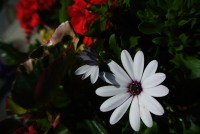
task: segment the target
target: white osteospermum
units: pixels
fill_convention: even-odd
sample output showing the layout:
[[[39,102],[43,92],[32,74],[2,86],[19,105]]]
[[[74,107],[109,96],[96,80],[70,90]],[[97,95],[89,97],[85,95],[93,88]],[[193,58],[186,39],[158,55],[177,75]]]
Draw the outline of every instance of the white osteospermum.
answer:
[[[90,80],[93,85],[97,80],[99,75],[99,69],[98,65],[84,65],[80,67],[75,71],[76,76],[77,75],[82,75],[83,73],[82,80],[85,79],[90,76]]]
[[[161,97],[167,95],[169,91],[168,88],[163,85],[159,85],[165,80],[166,77],[164,73],[156,73],[157,68],[158,64],[156,60],[150,62],[144,70],[144,56],[142,51],[138,51],[135,56],[133,60],[127,50],[123,50],[121,54],[121,59],[124,69],[119,66],[116,62],[112,61],[108,63],[110,69],[113,74],[109,73],[103,73],[102,79],[112,85],[100,87],[96,90],[96,94],[103,97],[111,97],[104,102],[99,109],[103,112],[106,112],[115,109],[112,114],[110,118],[110,124],[114,124],[118,122],[123,116],[126,112],[130,105],[129,119],[131,126],[135,131],[139,131],[140,127],[140,118],[144,123],[147,127],[151,127],[153,124],[152,118],[150,112],[156,115],[164,115],[164,110],[160,103],[152,97]]]

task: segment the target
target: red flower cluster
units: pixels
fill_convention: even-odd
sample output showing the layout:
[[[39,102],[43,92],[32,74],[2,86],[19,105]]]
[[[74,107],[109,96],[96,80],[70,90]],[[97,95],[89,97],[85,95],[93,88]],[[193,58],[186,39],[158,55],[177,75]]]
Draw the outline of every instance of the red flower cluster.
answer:
[[[37,1],[39,6],[40,10],[47,9],[53,5],[54,1],[52,0],[39,0]]]
[[[108,0],[90,0],[90,3],[95,4],[107,4],[108,2]]]
[[[73,28],[76,33],[83,35],[85,35],[89,28],[91,24],[94,20],[99,18],[99,15],[95,13],[90,12],[88,9],[93,4],[107,4],[108,2],[108,0],[89,0],[88,3],[83,0],[74,0],[74,4],[68,7],[68,13],[71,18],[71,23]],[[85,36],[83,41],[86,46],[88,46],[92,44],[93,42],[91,37],[87,37]]]
[[[93,20],[94,21],[97,17],[98,19],[98,14],[92,13],[88,11],[88,9],[91,5],[92,4],[87,3],[83,0],[74,0],[74,4],[73,5],[68,7],[68,13],[71,18],[71,22],[72,26],[74,29],[76,33],[84,35],[88,30],[89,27]]]
[[[85,36],[83,40],[83,43],[87,46],[88,46],[92,45],[93,41],[91,37]]]
[[[40,24],[40,18],[38,12],[38,11],[43,10],[48,8],[53,5],[53,0],[21,0],[16,4],[17,16],[18,19],[22,28],[28,33],[31,33],[34,28]]]

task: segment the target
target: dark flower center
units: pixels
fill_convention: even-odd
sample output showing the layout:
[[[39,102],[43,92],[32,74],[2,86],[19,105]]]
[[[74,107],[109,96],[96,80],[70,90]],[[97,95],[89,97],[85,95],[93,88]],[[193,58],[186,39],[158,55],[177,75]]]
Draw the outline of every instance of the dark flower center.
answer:
[[[129,92],[133,95],[136,96],[134,95],[139,95],[140,94],[142,90],[141,83],[139,82],[134,81],[127,87],[129,88]]]

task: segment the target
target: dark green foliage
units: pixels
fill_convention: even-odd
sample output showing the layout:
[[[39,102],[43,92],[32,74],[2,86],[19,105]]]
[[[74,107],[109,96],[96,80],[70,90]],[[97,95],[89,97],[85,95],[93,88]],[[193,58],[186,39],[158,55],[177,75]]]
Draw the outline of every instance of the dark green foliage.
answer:
[[[150,61],[156,59],[159,64],[158,72],[164,72],[166,75],[166,79],[163,84],[169,88],[169,95],[162,98],[156,98],[163,106],[165,110],[165,114],[161,117],[152,115],[154,122],[153,127],[147,128],[142,122],[140,132],[134,132],[130,126],[127,115],[116,124],[111,126],[109,123],[109,119],[112,112],[104,113],[100,112],[99,108],[101,104],[105,99],[95,95],[95,89],[106,84],[99,79],[93,86],[88,79],[81,81],[81,76],[75,76],[74,71],[84,63],[77,58],[78,52],[74,50],[71,38],[66,38],[67,41],[63,40],[57,45],[49,47],[45,46],[36,47],[30,52],[26,53],[16,52],[13,48],[0,42],[0,49],[7,54],[5,60],[8,65],[17,65],[17,74],[12,89],[13,100],[19,105],[29,110],[29,113],[33,115],[30,120],[37,120],[38,125],[44,128],[46,133],[60,134],[64,133],[69,134],[73,133],[94,134],[111,134],[115,133],[132,134],[153,134],[157,133],[166,134],[170,133],[175,134],[198,134],[200,131],[200,118],[199,113],[200,101],[199,97],[200,69],[200,0],[119,0],[116,7],[111,6],[113,0],[109,0],[109,5],[92,5],[88,10],[99,15],[99,18],[92,22],[86,35],[93,37],[96,41],[92,46],[98,54],[101,59],[98,61],[102,70],[109,70],[105,66],[108,59],[112,59],[120,64],[120,54],[123,49],[127,49],[133,57],[137,50],[143,50],[145,57],[145,66]],[[74,2],[62,0],[57,22],[62,22],[69,18],[65,9]],[[24,65],[18,66],[29,58],[33,58],[33,70],[28,73]],[[53,128],[52,125],[56,115],[60,115],[59,125]],[[77,35],[80,39],[78,46],[82,44],[82,35]],[[53,119],[51,120],[47,116],[48,112]],[[8,120],[0,123],[4,126]],[[17,122],[16,126],[22,126]]]

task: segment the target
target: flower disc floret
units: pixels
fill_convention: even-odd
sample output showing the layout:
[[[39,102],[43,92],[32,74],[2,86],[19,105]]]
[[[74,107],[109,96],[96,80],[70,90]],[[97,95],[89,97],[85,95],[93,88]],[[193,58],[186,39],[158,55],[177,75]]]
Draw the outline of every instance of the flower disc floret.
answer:
[[[142,90],[141,83],[136,81],[134,81],[131,83],[130,84],[128,87],[129,91],[133,96],[138,95],[140,94]]]

